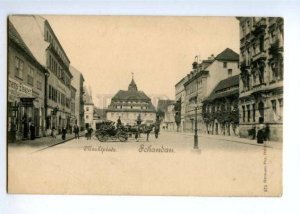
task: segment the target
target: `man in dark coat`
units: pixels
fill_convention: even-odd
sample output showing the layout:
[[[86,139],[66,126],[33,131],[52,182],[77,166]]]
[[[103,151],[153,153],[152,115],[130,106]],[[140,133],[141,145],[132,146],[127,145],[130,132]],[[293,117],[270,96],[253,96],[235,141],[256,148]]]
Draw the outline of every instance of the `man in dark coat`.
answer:
[[[260,117],[259,120],[259,130],[257,132],[257,143],[262,144],[264,143],[265,133],[265,126],[263,122],[263,118]]]
[[[62,130],[62,140],[65,140],[66,138],[67,131],[66,127],[63,127]]]
[[[79,127],[76,123],[74,126],[74,129],[75,139],[79,139]]]
[[[155,131],[155,137],[158,138],[158,136],[160,129],[160,120],[158,114],[156,117],[156,121],[154,125]]]
[[[34,140],[35,138],[35,127],[34,123],[31,123],[30,128],[30,132],[31,140]]]

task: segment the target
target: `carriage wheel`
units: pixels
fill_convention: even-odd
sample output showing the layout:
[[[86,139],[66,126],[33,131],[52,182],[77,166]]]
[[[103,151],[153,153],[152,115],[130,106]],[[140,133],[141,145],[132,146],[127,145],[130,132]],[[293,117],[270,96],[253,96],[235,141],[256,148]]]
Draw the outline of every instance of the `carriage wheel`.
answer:
[[[118,138],[121,142],[123,142],[127,141],[128,137],[126,133],[119,133]]]
[[[97,136],[99,141],[104,142],[105,142],[109,139],[108,138],[105,134],[102,133]]]

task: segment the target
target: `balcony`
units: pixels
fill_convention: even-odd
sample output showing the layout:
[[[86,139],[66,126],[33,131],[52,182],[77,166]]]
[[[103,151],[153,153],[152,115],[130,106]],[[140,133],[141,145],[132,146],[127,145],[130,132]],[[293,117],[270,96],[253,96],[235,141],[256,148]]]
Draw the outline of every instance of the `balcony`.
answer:
[[[253,87],[252,90],[252,95],[254,95],[266,90],[266,83],[259,83],[252,86]]]
[[[253,56],[252,61],[254,62],[260,60],[265,60],[266,58],[266,53],[264,51],[260,51],[260,52]]]
[[[280,43],[279,39],[278,39],[273,43],[272,43],[269,49],[269,53],[273,55],[280,54],[278,53],[283,52],[283,47]]]
[[[240,66],[241,70],[249,69],[250,67],[250,63],[249,63],[244,60],[240,62]]]
[[[265,33],[265,30],[267,26],[266,20],[267,19],[263,18],[261,19],[256,23],[254,25],[252,29],[253,34],[256,35],[260,34],[261,33]]]

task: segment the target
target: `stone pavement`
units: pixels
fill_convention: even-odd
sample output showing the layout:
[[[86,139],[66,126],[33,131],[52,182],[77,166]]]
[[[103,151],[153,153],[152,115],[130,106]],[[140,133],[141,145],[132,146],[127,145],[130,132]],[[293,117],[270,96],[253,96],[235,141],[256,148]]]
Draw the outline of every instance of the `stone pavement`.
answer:
[[[218,135],[214,135],[204,134],[202,133],[197,135],[202,138],[207,138],[216,139],[238,143],[248,144],[258,146],[266,146],[271,148],[282,149],[282,142],[270,141],[265,141],[265,143],[263,144],[259,144],[256,142],[256,138],[255,140],[248,138],[244,138],[237,136]],[[179,134],[193,136],[194,134],[194,132],[172,132],[175,134]],[[201,143],[200,140],[199,138],[199,143]],[[168,132],[170,132],[169,130]]]
[[[26,146],[39,148],[42,147],[46,148],[52,146],[66,142],[75,138],[75,134],[73,133],[71,134],[67,134],[65,140],[62,140],[62,135],[56,135],[56,138],[54,138],[50,136],[45,137],[37,138],[34,140],[23,140],[17,141],[13,143],[9,143],[9,146],[14,147]],[[81,139],[84,135],[84,131],[79,133]]]

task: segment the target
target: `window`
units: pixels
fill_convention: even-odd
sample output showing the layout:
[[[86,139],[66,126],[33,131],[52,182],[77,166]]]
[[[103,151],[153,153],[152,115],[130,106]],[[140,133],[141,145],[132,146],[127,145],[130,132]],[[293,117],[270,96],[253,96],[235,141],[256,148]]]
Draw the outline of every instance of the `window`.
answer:
[[[231,77],[232,75],[232,69],[228,69],[228,77]]]
[[[280,118],[278,119],[282,120],[283,112],[283,98],[279,98],[281,99],[278,99],[279,107],[279,114]]]
[[[89,107],[86,107],[86,111],[89,111]]]
[[[251,113],[250,109],[250,105],[247,105],[247,121],[250,122],[250,117]]]
[[[89,115],[86,115],[86,119],[89,119]]]
[[[243,122],[245,122],[245,106],[242,106],[243,112]]]
[[[34,78],[33,80],[34,75],[34,71],[32,67],[29,67],[29,70],[27,76],[27,82],[29,85],[33,85],[33,84]]]
[[[264,38],[265,37],[261,36],[259,42],[260,53],[261,52],[265,51],[264,50]]]
[[[227,62],[223,62],[223,68],[227,68]]]
[[[253,104],[252,107],[252,112],[253,116],[252,114],[253,118],[253,122],[255,122],[255,118],[256,114],[255,104]]]
[[[16,57],[15,58],[15,76],[22,79],[23,77],[23,71],[24,63],[20,58]]]
[[[272,107],[274,118],[274,120],[277,120],[277,109],[276,100],[271,100]]]
[[[52,88],[50,84],[49,87],[48,98],[51,99],[52,97]]]
[[[272,110],[276,112],[276,100],[271,100],[272,106]]]
[[[283,107],[283,98],[279,98],[281,99],[278,99],[279,105],[281,107]]]
[[[61,95],[60,91],[57,91],[57,102],[60,103],[61,103]]]
[[[242,35],[245,36],[246,32],[245,30],[245,26],[243,24],[242,27]]]
[[[37,79],[36,86],[40,91],[42,88],[42,75],[39,73],[38,72]]]
[[[249,30],[250,28],[250,20],[247,20],[247,26]]]

